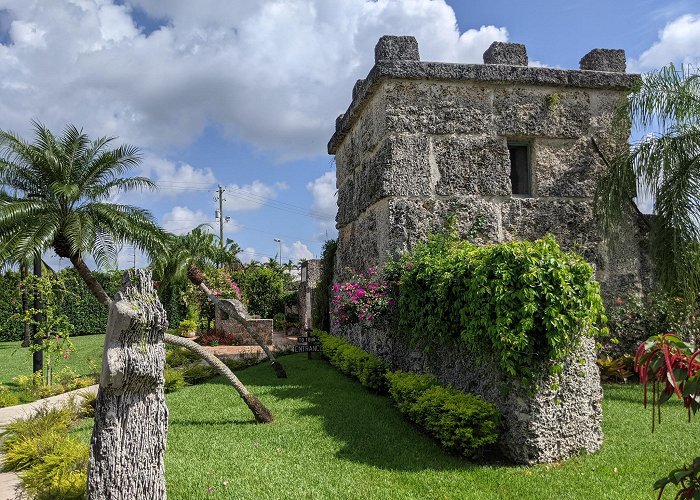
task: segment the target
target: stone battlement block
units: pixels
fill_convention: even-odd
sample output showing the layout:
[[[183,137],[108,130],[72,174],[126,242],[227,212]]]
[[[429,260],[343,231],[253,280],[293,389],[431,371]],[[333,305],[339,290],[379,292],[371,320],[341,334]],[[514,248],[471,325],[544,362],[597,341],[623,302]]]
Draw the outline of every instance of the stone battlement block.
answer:
[[[420,60],[417,40],[412,36],[394,36],[386,35],[381,37],[375,47],[375,63],[384,60],[399,60],[418,61]]]
[[[584,56],[580,61],[580,70],[586,70],[625,73],[626,69],[626,60],[625,51],[621,49],[601,49],[597,48],[592,50]]]
[[[484,64],[496,64],[509,65],[528,66],[528,58],[525,45],[516,43],[509,43],[494,41],[483,54],[483,60]]]

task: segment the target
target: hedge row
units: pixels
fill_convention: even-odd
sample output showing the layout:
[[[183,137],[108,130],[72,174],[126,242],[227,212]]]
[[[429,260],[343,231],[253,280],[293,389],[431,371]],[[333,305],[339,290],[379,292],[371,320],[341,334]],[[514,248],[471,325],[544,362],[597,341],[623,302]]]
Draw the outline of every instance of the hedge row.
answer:
[[[471,457],[487,446],[497,442],[501,414],[493,405],[473,395],[464,393],[452,387],[442,387],[432,375],[420,375],[403,371],[388,372],[388,366],[381,360],[344,340],[321,331],[314,331],[320,339],[325,357],[342,372],[359,380],[364,386],[377,391],[388,391],[398,409],[404,416],[424,429],[448,450],[466,457]]]
[[[59,311],[67,316],[69,320],[75,327],[74,336],[100,334],[105,333],[107,318],[107,310],[97,301],[74,269],[68,268],[58,272],[67,290],[57,294]],[[22,339],[23,327],[19,321],[10,318],[16,313],[21,313],[21,298],[19,286],[19,273],[10,271],[0,276],[0,341],[16,341]],[[105,289],[109,296],[113,296],[121,284],[121,271],[104,273],[94,273],[97,280]]]
[[[462,392],[450,386],[442,387],[433,376],[397,371],[387,374],[389,393],[402,414],[423,428],[445,448],[466,457],[471,457],[485,447],[496,443],[498,439],[500,413],[496,407],[474,395]]]
[[[386,393],[386,374],[388,370],[388,365],[376,356],[372,355],[340,338],[317,330],[313,333],[319,337],[323,350],[323,355],[340,371],[357,379],[363,386],[380,393]]]

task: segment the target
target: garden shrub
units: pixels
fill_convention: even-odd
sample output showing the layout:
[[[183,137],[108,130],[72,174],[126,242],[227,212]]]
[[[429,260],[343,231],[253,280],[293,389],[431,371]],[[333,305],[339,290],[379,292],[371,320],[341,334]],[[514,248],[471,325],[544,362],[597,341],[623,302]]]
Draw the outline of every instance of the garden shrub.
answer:
[[[0,450],[4,453],[3,471],[18,471],[23,486],[33,499],[81,499],[85,497],[89,448],[86,444],[79,442],[68,436],[67,431],[79,415],[69,404],[68,407],[40,408],[35,415],[9,423],[1,435],[3,440]]]
[[[217,373],[212,367],[196,362],[187,366],[182,369],[182,375],[185,382],[190,385],[195,385],[203,382],[215,376]]]
[[[454,388],[441,386],[433,376],[396,371],[386,375],[390,394],[400,412],[423,428],[445,448],[466,457],[471,457],[487,446],[496,443],[498,437],[500,414],[496,407],[476,396],[462,392]]]
[[[386,267],[385,277],[399,282],[399,299],[398,306],[400,330],[408,333],[413,341],[427,349],[457,341],[486,361],[494,360],[505,374],[529,381],[542,371],[543,363],[560,362],[578,346],[583,334],[594,335],[601,332],[598,325],[606,321],[598,283],[594,280],[592,267],[580,256],[562,251],[551,235],[536,241],[522,241],[493,245],[477,246],[465,241],[458,241],[448,234],[432,235],[427,242],[420,244],[410,253],[402,256]]]
[[[389,392],[392,399],[401,413],[408,414],[419,398],[424,392],[431,388],[440,385],[434,376],[427,374],[418,374],[400,371],[386,373]]]
[[[686,342],[696,345],[700,345],[700,319],[696,316],[698,305],[697,300],[656,291],[643,299],[637,296],[617,297],[609,310],[609,326],[614,342],[605,342],[602,351],[606,354],[616,357],[624,355],[633,355],[640,343],[652,336],[664,333],[673,333]]]
[[[318,336],[323,349],[323,355],[340,371],[355,378],[365,387],[378,392],[384,392],[386,388],[386,381],[385,377],[388,367],[384,361],[341,339],[316,329],[313,334]]]
[[[86,498],[87,469],[89,458],[89,447],[85,444],[64,436],[50,452],[46,453],[30,468],[21,474],[22,485],[35,500],[50,500],[54,499],[71,500],[80,500]]]
[[[183,374],[180,370],[175,369],[166,367],[164,373],[164,392],[169,393],[174,392],[186,386],[186,383]]]
[[[189,364],[199,360],[199,355],[188,349],[183,347],[166,344],[166,365],[173,368]]]

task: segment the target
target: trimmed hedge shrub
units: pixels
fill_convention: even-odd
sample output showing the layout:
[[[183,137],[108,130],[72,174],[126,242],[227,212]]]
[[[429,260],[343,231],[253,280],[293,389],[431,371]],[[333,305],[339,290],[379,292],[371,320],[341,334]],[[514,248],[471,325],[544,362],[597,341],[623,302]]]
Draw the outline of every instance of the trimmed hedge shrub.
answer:
[[[448,450],[466,457],[470,457],[476,454],[486,446],[496,443],[498,436],[500,413],[493,405],[473,395],[464,393],[454,388],[441,386],[435,377],[399,371],[389,373],[387,364],[377,357],[370,354],[338,337],[317,330],[313,333],[320,338],[324,356],[340,371],[357,379],[364,386],[383,393],[387,390],[401,413],[424,429]]]
[[[398,371],[386,374],[389,387],[389,392],[400,412],[423,428],[448,450],[466,457],[470,457],[482,450],[486,446],[495,444],[498,438],[500,413],[495,406],[471,394],[464,393],[454,388],[441,386],[434,377]]]
[[[355,378],[364,386],[370,389],[381,393],[386,392],[386,374],[388,370],[388,366],[384,361],[341,339],[316,329],[314,335],[319,336],[323,351],[323,355],[340,371]]]

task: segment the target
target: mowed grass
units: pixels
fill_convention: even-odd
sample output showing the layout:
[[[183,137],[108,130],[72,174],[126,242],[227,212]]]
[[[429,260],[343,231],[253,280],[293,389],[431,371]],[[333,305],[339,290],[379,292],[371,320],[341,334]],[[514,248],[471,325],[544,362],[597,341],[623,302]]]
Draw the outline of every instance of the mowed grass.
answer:
[[[170,499],[359,499],[633,499],[656,498],[651,485],[657,479],[700,453],[700,422],[687,423],[683,405],[675,401],[664,407],[662,424],[655,434],[650,433],[651,410],[642,408],[642,387],[606,385],[603,409],[605,441],[599,453],[577,457],[562,463],[529,467],[500,464],[478,465],[449,455],[401,417],[388,398],[372,394],[321,360],[309,360],[302,354],[281,358],[290,378],[280,381],[266,363],[237,372],[240,378],[273,412],[277,421],[266,425],[255,424],[249,411],[231,387],[218,378],[199,386],[189,387],[167,396],[170,417],[165,471]],[[671,488],[663,498],[673,497]]]
[[[63,367],[68,367],[80,375],[88,375],[93,373],[95,365],[100,370],[105,335],[95,335],[71,337],[75,349],[67,360],[58,355],[55,361],[53,372],[58,373]],[[19,375],[32,376],[32,354],[28,348],[21,348],[21,342],[0,342],[0,383],[9,387],[13,386],[12,379]]]

